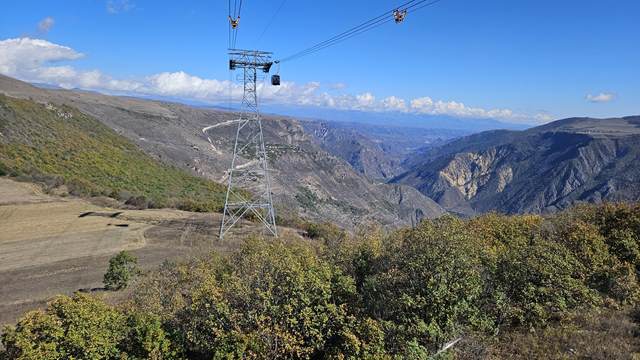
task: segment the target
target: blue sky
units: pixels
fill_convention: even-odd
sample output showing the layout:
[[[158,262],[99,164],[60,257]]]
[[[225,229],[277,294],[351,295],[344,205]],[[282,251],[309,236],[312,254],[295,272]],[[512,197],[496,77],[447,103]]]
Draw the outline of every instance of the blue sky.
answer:
[[[378,111],[411,111],[469,117],[492,117],[515,122],[541,122],[569,116],[620,116],[640,113],[640,1],[508,0],[478,1],[445,0],[410,15],[401,25],[390,23],[311,56],[282,64],[281,75],[287,83],[283,89],[265,89],[265,98],[274,102]],[[207,1],[80,0],[52,1],[21,0],[4,3],[0,22],[0,72],[26,80],[56,83],[68,87],[82,87],[113,92],[138,92],[219,103],[230,75],[227,70],[227,0]],[[377,15],[403,2],[376,0],[324,1],[288,0],[262,39],[257,40],[283,0],[244,0],[237,47],[270,50],[282,57],[305,48]],[[7,41],[24,37],[45,40],[37,43]]]

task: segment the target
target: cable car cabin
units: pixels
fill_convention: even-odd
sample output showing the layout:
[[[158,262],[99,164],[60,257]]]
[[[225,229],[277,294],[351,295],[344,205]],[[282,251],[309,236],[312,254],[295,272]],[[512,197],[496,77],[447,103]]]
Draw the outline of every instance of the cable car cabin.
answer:
[[[393,16],[396,24],[397,23],[398,24],[403,22],[406,17],[407,13],[407,11],[406,9],[402,10],[397,9],[393,11]]]
[[[271,84],[274,86],[280,86],[280,75],[272,75],[271,80]]]
[[[228,17],[230,24],[232,28],[232,29],[236,29],[238,27],[240,19],[240,16],[238,16],[235,20],[229,15]]]

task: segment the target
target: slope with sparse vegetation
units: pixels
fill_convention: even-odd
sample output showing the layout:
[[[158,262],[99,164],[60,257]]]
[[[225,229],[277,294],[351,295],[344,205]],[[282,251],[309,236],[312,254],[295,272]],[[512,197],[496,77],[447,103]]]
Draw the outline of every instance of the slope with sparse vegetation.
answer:
[[[58,106],[11,98],[0,94],[0,174],[6,174],[46,183],[51,188],[65,186],[72,194],[92,196],[100,195],[114,197],[138,207],[171,207],[199,211],[218,211],[223,205],[225,188],[219,184],[190,175],[179,169],[160,163],[147,155],[126,139],[96,120],[68,106]]]

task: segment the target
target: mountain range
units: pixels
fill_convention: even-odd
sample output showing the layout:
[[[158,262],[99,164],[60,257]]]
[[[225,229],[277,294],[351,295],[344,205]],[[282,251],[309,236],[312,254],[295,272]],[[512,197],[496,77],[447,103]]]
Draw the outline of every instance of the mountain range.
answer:
[[[355,170],[372,179],[382,181],[386,181],[408,170],[405,166],[405,160],[416,151],[441,146],[449,141],[469,133],[468,131],[445,129],[429,129],[417,127],[387,126],[319,120],[300,120],[306,132],[313,136],[319,145],[328,152],[347,161]]]
[[[483,132],[458,139],[441,147],[424,149],[405,159],[404,167],[411,169],[393,179],[393,183],[411,185],[450,211],[468,215],[493,211],[508,213],[544,213],[557,211],[578,202],[637,201],[640,197],[640,116],[603,119],[579,118],[564,119],[523,131],[511,131],[503,130]]]
[[[394,226],[414,224],[424,218],[433,218],[448,212],[469,216],[492,211],[512,214],[554,212],[579,202],[634,201],[640,199],[640,171],[637,164],[640,159],[640,116],[607,119],[571,118],[528,129],[504,129],[472,133],[473,129],[436,128],[429,125],[413,126],[409,123],[382,124],[382,117],[365,123],[358,114],[351,122],[267,115],[262,120],[273,179],[273,192],[278,212],[286,217],[299,217],[316,221],[330,221],[346,227],[368,222]],[[39,103],[70,106],[95,119],[136,145],[151,158],[198,176],[224,184],[231,158],[235,129],[233,121],[240,115],[230,110],[193,106],[167,101],[111,96],[85,91],[37,87],[0,75],[0,92],[11,97],[26,99]],[[211,144],[201,130],[210,126],[216,127],[207,132]]]
[[[327,152],[319,146],[313,136],[308,135],[301,124],[293,118],[278,116],[264,116],[263,129],[272,172],[272,191],[279,214],[288,217],[298,216],[317,221],[330,221],[347,227],[372,221],[384,225],[397,226],[415,223],[425,217],[437,217],[444,213],[443,209],[431,199],[409,186],[376,182],[356,171],[346,161]],[[231,163],[231,159],[235,128],[230,122],[240,116],[235,112],[195,107],[176,103],[104,95],[93,92],[74,90],[44,89],[4,76],[0,76],[0,92],[8,96],[30,100],[38,103],[70,106],[99,121],[135,144],[152,158],[202,177],[222,183],[226,182],[226,172]],[[211,139],[211,145],[202,132],[203,128],[214,125],[221,125],[206,133]]]

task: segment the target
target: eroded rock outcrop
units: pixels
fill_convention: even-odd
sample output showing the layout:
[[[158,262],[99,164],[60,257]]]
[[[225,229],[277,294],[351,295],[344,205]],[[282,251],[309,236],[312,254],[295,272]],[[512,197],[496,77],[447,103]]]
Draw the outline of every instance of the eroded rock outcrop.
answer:
[[[494,132],[482,133],[458,140],[442,148],[429,153],[425,161],[411,160],[417,164],[413,169],[398,177],[393,181],[413,186],[432,198],[448,210],[470,215],[480,212],[495,211],[510,213],[534,212],[541,213],[559,210],[577,202],[592,202],[629,200],[634,201],[640,200],[640,134],[640,117],[628,117],[619,119],[568,119],[520,132],[506,132],[498,135]]]

